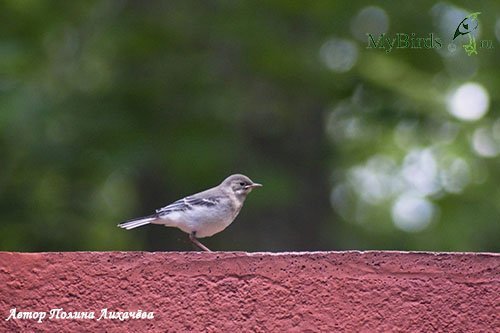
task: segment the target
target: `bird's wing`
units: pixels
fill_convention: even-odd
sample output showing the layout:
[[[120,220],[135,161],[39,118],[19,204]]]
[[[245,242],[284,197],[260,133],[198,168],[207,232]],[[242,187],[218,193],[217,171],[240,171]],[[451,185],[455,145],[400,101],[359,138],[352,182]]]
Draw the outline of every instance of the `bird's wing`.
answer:
[[[162,208],[156,210],[156,214],[161,215],[165,215],[170,213],[175,212],[190,210],[196,207],[208,207],[216,205],[221,200],[221,196],[213,196],[204,198],[200,198],[195,196],[188,196]]]

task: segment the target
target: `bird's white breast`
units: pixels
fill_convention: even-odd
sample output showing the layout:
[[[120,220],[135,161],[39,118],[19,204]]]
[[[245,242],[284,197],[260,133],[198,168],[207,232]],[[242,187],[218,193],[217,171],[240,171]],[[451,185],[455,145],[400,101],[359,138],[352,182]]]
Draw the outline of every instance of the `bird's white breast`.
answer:
[[[187,233],[191,233],[195,231],[197,238],[209,237],[223,230],[232,223],[239,212],[239,206],[237,210],[232,209],[232,202],[228,198],[227,202],[219,203],[217,207],[209,206],[195,206],[188,210],[176,212],[172,212],[162,218],[165,222],[165,226],[175,226]]]

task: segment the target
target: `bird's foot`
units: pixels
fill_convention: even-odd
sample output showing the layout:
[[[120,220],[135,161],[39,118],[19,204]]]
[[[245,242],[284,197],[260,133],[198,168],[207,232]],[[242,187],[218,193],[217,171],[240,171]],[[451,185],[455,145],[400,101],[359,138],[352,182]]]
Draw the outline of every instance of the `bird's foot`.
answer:
[[[212,252],[212,251],[200,242],[196,237],[196,233],[195,231],[191,233],[190,232],[189,237],[192,243],[199,247],[201,249],[208,252]]]

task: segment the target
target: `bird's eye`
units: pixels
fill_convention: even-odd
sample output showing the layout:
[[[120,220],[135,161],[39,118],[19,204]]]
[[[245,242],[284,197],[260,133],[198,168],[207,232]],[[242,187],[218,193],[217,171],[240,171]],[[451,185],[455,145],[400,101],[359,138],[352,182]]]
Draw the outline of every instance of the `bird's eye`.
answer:
[[[239,185],[243,187],[244,185],[245,187],[245,183],[244,182],[240,182]]]

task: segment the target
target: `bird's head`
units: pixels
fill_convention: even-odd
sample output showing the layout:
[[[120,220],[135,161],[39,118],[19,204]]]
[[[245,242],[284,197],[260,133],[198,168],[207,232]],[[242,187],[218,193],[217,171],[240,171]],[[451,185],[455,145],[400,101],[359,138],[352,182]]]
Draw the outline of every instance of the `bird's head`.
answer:
[[[234,174],[225,179],[222,183],[223,188],[229,189],[229,191],[233,192],[237,197],[242,198],[246,197],[247,194],[251,192],[253,188],[257,187],[261,187],[262,185],[258,183],[254,183],[251,179],[246,176],[239,174]]]
[[[478,12],[477,12],[469,15],[462,20],[456,29],[453,39],[454,41],[458,36],[462,35],[466,35],[471,33],[478,28],[479,23],[478,22],[477,16],[482,13]]]

